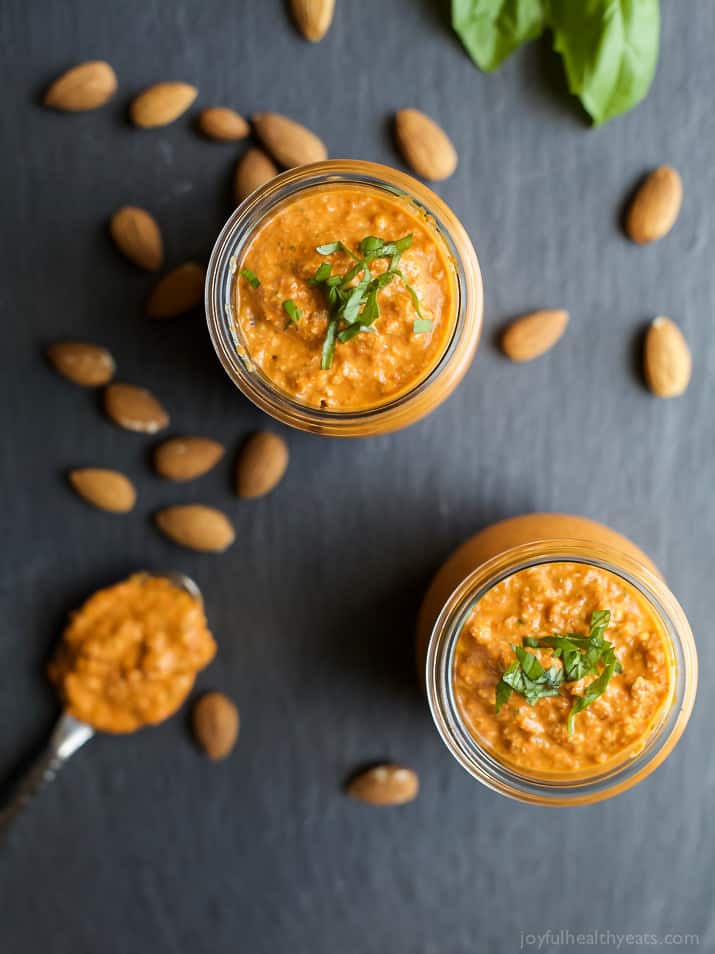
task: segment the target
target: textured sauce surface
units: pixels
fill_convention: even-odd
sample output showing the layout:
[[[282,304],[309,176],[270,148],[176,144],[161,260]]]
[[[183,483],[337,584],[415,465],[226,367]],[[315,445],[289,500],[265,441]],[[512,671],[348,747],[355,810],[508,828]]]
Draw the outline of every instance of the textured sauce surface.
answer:
[[[460,634],[455,651],[453,682],[458,708],[470,733],[493,755],[527,773],[593,774],[627,754],[636,754],[671,703],[674,680],[674,663],[669,641],[656,614],[632,586],[610,571],[580,563],[550,563],[519,571],[491,588],[474,606]],[[567,734],[567,720],[574,696],[581,695],[593,676],[562,685],[560,696],[542,699],[532,706],[515,692],[499,713],[495,712],[496,687],[502,674],[515,659],[512,645],[522,646],[522,637],[569,633],[588,634],[591,613],[602,608],[611,611],[611,621],[604,637],[613,644],[624,672],[613,675],[604,694],[575,716],[573,736]],[[545,668],[555,662],[550,649],[533,650]]]
[[[251,269],[262,283],[255,290],[238,272],[234,286],[234,305],[243,345],[252,363],[282,392],[304,405],[341,411],[353,411],[379,406],[411,389],[433,369],[446,349],[456,320],[457,292],[455,267],[445,244],[431,221],[411,202],[361,186],[325,186],[288,200],[259,228],[241,258],[239,268]],[[334,274],[345,274],[355,262],[342,252],[322,257],[315,247],[339,240],[355,252],[361,240],[371,234],[392,242],[410,233],[413,242],[400,261],[400,268],[418,296],[423,317],[433,319],[432,333],[414,334],[413,321],[418,317],[403,283],[396,278],[379,293],[380,316],[373,325],[377,334],[360,333],[347,343],[337,343],[331,369],[321,370],[321,351],[328,321],[328,309],[323,291],[308,284],[322,262],[330,262]],[[303,314],[299,321],[289,325],[282,303],[291,298]],[[375,261],[370,268],[374,278],[388,267],[388,261]]]
[[[97,592],[72,616],[57,653],[48,670],[70,714],[100,730],[117,733],[133,731],[145,725],[161,722],[176,711],[190,692],[197,672],[205,667],[215,655],[216,645],[208,628],[201,603],[166,579],[137,574],[125,581]]]

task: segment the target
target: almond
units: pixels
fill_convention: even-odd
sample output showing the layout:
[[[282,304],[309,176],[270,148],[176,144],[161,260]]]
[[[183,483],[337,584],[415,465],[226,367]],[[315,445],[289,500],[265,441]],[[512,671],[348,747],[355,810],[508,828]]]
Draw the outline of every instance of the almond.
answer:
[[[458,163],[458,157],[455,148],[447,134],[430,118],[418,110],[410,108],[401,110],[396,114],[395,127],[397,142],[405,160],[417,174],[428,180],[439,180],[446,179],[454,173]]]
[[[334,14],[335,0],[291,0],[291,7],[294,19],[300,31],[306,39],[316,42],[322,39],[330,27]]]
[[[356,799],[375,805],[398,805],[412,801],[419,793],[419,777],[413,770],[400,765],[386,763],[371,768],[352,778],[346,788],[347,794]]]
[[[216,761],[225,758],[233,748],[238,736],[240,725],[240,719],[237,707],[227,696],[219,692],[209,692],[202,696],[192,709],[192,725],[196,740],[210,758]]]
[[[669,398],[681,395],[686,390],[690,380],[692,367],[691,353],[686,340],[679,327],[670,318],[659,316],[652,322],[646,334],[643,355],[645,377],[649,388],[658,397]]]
[[[144,311],[148,317],[157,318],[176,317],[198,306],[203,299],[205,272],[202,266],[194,262],[187,262],[177,267],[163,276],[154,287],[147,300]]]
[[[130,106],[130,118],[134,124],[143,128],[152,128],[159,127],[172,123],[182,115],[192,104],[196,99],[198,91],[194,86],[181,82],[163,82],[148,87],[134,99]]]
[[[72,382],[84,387],[97,387],[108,383],[113,378],[115,371],[115,363],[113,357],[106,349],[96,345],[82,342],[65,341],[53,344],[47,350],[47,357],[56,371]]]
[[[241,202],[259,187],[272,179],[278,174],[278,170],[274,163],[260,148],[250,148],[237,164],[234,179],[234,193],[237,204]]]
[[[119,472],[107,469],[91,468],[83,468],[70,471],[68,476],[71,484],[75,491],[88,502],[96,507],[110,512],[125,513],[132,510],[136,501],[136,491],[134,486],[128,478]]]
[[[185,481],[193,479],[210,471],[224,455],[224,447],[216,441],[201,437],[178,437],[167,440],[158,447],[154,454],[154,462],[157,472],[165,478],[176,481]]]
[[[117,87],[117,77],[111,66],[103,61],[89,61],[71,68],[54,81],[45,94],[43,102],[45,106],[63,111],[78,112],[97,108],[105,104],[115,94]]]
[[[109,384],[104,393],[104,405],[107,415],[121,427],[135,432],[155,433],[169,425],[169,417],[163,406],[148,390],[124,383]]]
[[[204,552],[223,552],[235,541],[235,531],[229,519],[221,512],[211,507],[195,504],[171,506],[156,514],[156,522],[161,531],[176,543],[187,548]]]
[[[626,232],[633,241],[639,244],[644,244],[660,239],[670,231],[678,217],[682,202],[682,181],[678,172],[671,167],[662,166],[650,173],[638,189],[630,204],[625,221]]]
[[[124,206],[114,213],[110,221],[110,233],[118,249],[131,261],[140,267],[150,271],[157,271],[163,263],[163,242],[160,229],[154,218],[146,211],[138,207]]]
[[[566,310],[540,310],[517,318],[507,327],[502,336],[501,342],[504,353],[514,362],[526,362],[540,356],[550,349],[562,337],[570,317]]]
[[[232,109],[225,107],[208,107],[199,114],[198,121],[198,126],[201,132],[209,138],[221,141],[236,141],[244,138],[249,134],[250,128],[246,120]]]
[[[288,168],[327,159],[327,150],[322,141],[313,133],[303,126],[284,116],[273,113],[264,113],[253,116],[253,123],[256,133],[268,150],[279,163]]]
[[[278,483],[284,474],[288,464],[289,454],[285,440],[273,433],[264,431],[253,434],[243,446],[238,458],[236,472],[236,486],[238,496],[244,498],[255,498],[268,494]]]

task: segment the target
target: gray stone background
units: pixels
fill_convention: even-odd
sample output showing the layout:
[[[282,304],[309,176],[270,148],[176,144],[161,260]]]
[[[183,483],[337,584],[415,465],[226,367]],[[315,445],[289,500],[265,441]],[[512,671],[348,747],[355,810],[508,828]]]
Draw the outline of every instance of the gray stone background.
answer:
[[[661,60],[649,99],[630,114],[593,131],[565,90],[559,61],[544,43],[530,46],[491,77],[476,71],[447,26],[445,4],[428,0],[339,0],[333,30],[317,48],[298,37],[281,1],[3,0],[0,15],[2,222],[2,566],[0,572],[0,775],[9,778],[47,732],[58,709],[42,670],[67,613],[96,588],[141,567],[183,569],[200,581],[221,652],[196,687],[224,689],[238,700],[244,724],[234,756],[211,765],[192,747],[185,712],[158,728],[123,738],[98,738],[69,765],[0,848],[0,950],[5,954],[299,954],[516,952],[524,930],[699,933],[701,951],[715,948],[713,900],[712,562],[715,522],[712,376],[715,372],[713,233],[715,117],[713,106],[715,3],[664,0]],[[114,351],[122,378],[153,388],[171,410],[173,433],[206,433],[235,448],[250,431],[269,422],[234,390],[213,355],[201,313],[168,323],[144,321],[140,307],[152,280],[119,258],[106,236],[106,219],[122,203],[147,206],[163,225],[169,264],[207,255],[230,205],[231,170],[244,145],[213,145],[195,135],[190,117],[149,134],[129,127],[125,107],[136,90],[164,78],[194,82],[202,104],[227,103],[246,113],[275,109],[306,123],[326,140],[331,154],[397,163],[388,120],[395,109],[414,104],[440,120],[459,148],[460,169],[437,189],[461,216],[479,251],[486,287],[486,333],[472,369],[456,394],[432,416],[405,432],[355,443],[287,433],[293,461],[278,491],[257,503],[232,497],[229,462],[189,488],[161,483],[146,464],[152,441],[109,426],[96,398],[56,378],[42,362],[43,346],[65,336],[97,340]],[[488,521],[533,509],[560,509],[599,518],[632,537],[657,560],[690,617],[701,654],[701,691],[689,729],[671,759],[636,790],[594,807],[556,811],[513,804],[473,782],[443,749],[412,678],[411,639],[416,608],[430,575],[453,546]],[[623,200],[646,169],[666,161],[681,170],[686,188],[682,216],[669,238],[638,249],[623,238],[618,222]],[[694,378],[685,398],[661,403],[646,392],[637,367],[643,324],[660,312],[681,322],[694,350]],[[224,508],[238,524],[238,542],[224,557],[200,556],[173,547],[152,528],[149,515],[161,505],[194,499]],[[119,96],[102,111],[75,116],[52,113],[37,105],[46,83],[71,64],[88,58],[108,58],[121,78]],[[510,366],[493,345],[496,330],[515,313],[542,306],[566,306],[573,316],[566,337],[548,356],[530,366]],[[412,764],[423,779],[420,799],[401,810],[374,810],[344,798],[340,783],[359,763],[386,757]],[[119,467],[136,479],[141,497],[133,515],[118,518],[88,509],[65,485],[66,468],[90,464]],[[543,951],[577,950],[548,942]]]

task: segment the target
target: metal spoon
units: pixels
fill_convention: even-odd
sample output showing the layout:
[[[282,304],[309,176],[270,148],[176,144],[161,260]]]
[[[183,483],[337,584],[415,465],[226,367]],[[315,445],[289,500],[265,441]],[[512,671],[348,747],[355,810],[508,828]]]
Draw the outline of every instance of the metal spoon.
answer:
[[[18,782],[9,800],[0,810],[0,833],[4,833],[15,819],[27,806],[33,797],[41,791],[52,781],[68,759],[96,734],[93,727],[80,721],[65,711],[58,720],[45,747],[34,760]],[[177,571],[169,571],[161,573],[148,573],[147,575],[166,578],[176,586],[186,591],[192,597],[203,603],[202,594],[197,584],[189,577]]]

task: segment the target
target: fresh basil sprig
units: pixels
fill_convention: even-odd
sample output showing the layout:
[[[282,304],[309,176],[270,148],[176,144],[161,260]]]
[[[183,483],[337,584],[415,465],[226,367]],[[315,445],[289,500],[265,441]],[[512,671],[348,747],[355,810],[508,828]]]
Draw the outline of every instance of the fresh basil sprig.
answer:
[[[597,126],[631,109],[647,95],[655,72],[659,48],[660,14],[659,0],[452,0],[452,24],[473,60],[482,70],[493,71],[521,45],[539,36],[548,28],[552,32],[554,49],[562,56],[570,91],[577,95]]]
[[[610,621],[610,610],[599,610],[592,613],[589,634],[570,634],[523,638],[523,647],[513,646],[516,659],[503,674],[496,688],[496,712],[498,713],[514,691],[523,696],[531,706],[540,699],[559,695],[562,683],[578,681],[588,675],[598,676],[585,689],[583,695],[575,698],[568,717],[567,730],[569,735],[573,733],[575,716],[605,692],[613,674],[623,672],[612,643],[604,638]],[[526,648],[549,648],[561,664],[545,670],[534,654],[526,652]]]
[[[321,354],[321,370],[327,370],[331,367],[337,341],[345,343],[361,332],[374,332],[372,326],[380,314],[378,298],[379,292],[396,278],[400,279],[419,318],[413,324],[413,332],[418,335],[432,331],[432,320],[423,318],[418,297],[398,266],[402,254],[411,246],[413,235],[409,234],[395,241],[389,241],[377,236],[367,236],[360,241],[357,255],[339,240],[318,246],[316,250],[320,255],[328,256],[341,252],[350,256],[356,263],[343,275],[332,274],[332,267],[327,261],[320,265],[309,284],[322,290],[326,298],[329,311],[329,319]],[[371,264],[378,259],[390,259],[388,268],[374,278],[371,273]]]

